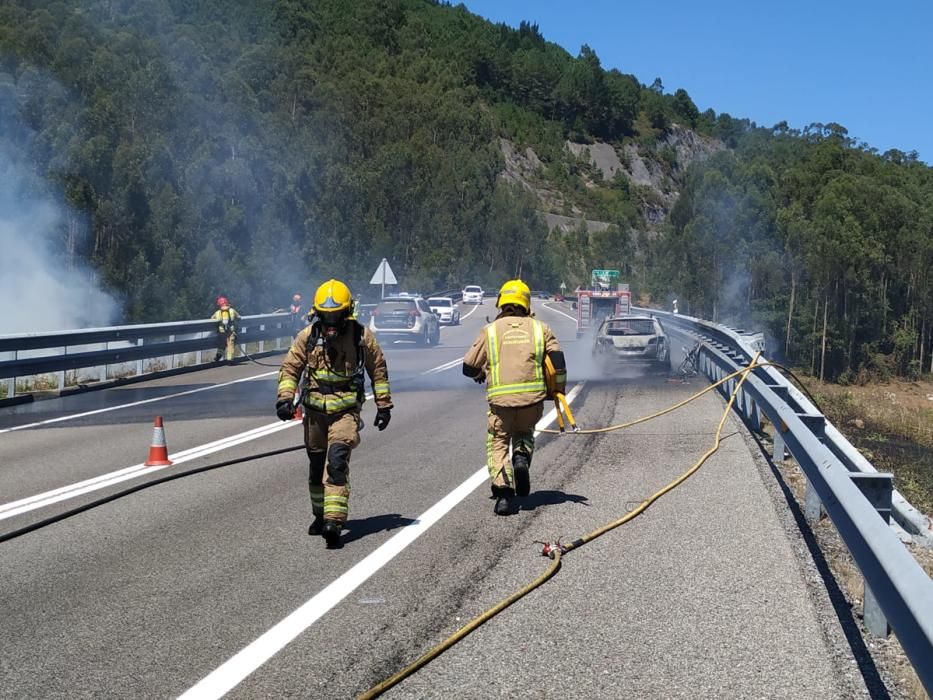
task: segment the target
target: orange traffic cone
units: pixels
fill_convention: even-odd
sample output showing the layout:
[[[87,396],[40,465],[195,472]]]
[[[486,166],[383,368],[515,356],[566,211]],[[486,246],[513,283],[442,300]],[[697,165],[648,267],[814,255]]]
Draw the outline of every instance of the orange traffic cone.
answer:
[[[148,460],[143,464],[146,466],[164,466],[171,465],[173,462],[168,459],[168,455],[162,417],[158,415],[154,421],[154,426],[152,443],[149,449]]]
[[[293,420],[299,421],[303,419],[303,409],[300,403],[296,407],[295,414],[294,412]]]

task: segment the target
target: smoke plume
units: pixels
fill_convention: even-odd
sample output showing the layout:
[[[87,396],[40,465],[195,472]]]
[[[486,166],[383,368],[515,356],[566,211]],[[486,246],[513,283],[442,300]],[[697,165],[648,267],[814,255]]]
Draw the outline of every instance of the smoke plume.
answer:
[[[7,149],[0,145],[0,334],[9,334],[83,328],[110,324],[117,318],[118,307],[114,299],[101,289],[96,275],[92,270],[69,264],[67,253],[70,225],[72,238],[78,234],[73,212],[69,224],[67,209],[37,185],[37,181]],[[0,122],[0,144],[8,125]]]

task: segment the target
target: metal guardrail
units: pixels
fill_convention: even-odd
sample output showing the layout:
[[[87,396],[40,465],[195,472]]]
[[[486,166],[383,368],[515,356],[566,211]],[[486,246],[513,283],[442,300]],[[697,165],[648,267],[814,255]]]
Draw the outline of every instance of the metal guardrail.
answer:
[[[139,376],[166,369],[175,369],[178,356],[195,353],[193,366],[205,364],[202,357],[203,351],[215,351],[218,343],[216,322],[208,320],[154,324],[133,325],[48,333],[13,335],[0,335],[0,358],[5,354],[13,356],[0,361],[0,380],[6,380],[6,399],[17,395],[17,380],[56,373],[57,391],[65,389],[65,371],[98,367],[98,381],[108,381],[110,367],[121,366],[128,376]],[[292,338],[291,315],[287,313],[242,316],[238,324],[237,343],[244,352],[246,344],[259,343],[259,353],[267,352],[266,342],[275,341],[276,350],[283,340]],[[143,360],[166,358],[165,367],[147,367]],[[127,363],[136,363],[131,370]]]
[[[752,369],[735,402],[735,409],[751,429],[760,433],[762,414],[775,426],[774,459],[783,460],[788,449],[807,477],[808,491],[805,507],[807,518],[819,518],[821,507],[828,514],[865,580],[865,624],[873,634],[884,636],[892,628],[927,691],[933,695],[933,583],[885,520],[888,508],[900,525],[918,539],[930,541],[930,521],[891,489],[890,475],[879,474],[797,388],[774,367],[763,366]],[[639,309],[657,316],[671,330],[700,341],[700,371],[714,382],[748,365],[758,350],[764,350],[762,335],[734,329],[693,318],[650,309]],[[724,397],[730,395],[738,381],[736,377],[719,388]],[[879,481],[881,498],[871,501],[866,495],[879,494]]]

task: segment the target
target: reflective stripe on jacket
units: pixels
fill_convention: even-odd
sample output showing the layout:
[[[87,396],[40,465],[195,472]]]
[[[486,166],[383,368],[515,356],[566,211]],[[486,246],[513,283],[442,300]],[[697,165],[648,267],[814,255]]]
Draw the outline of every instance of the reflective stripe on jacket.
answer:
[[[277,398],[293,399],[299,388],[298,383],[303,371],[306,379],[306,390],[302,400],[307,409],[322,413],[333,414],[360,409],[364,400],[364,371],[371,379],[376,405],[380,408],[392,408],[391,395],[386,362],[378,343],[368,329],[362,328],[359,349],[356,344],[356,323],[352,322],[340,335],[324,344],[313,339],[314,327],[310,326],[298,333],[282,365],[279,375]],[[358,364],[362,357],[362,368]]]
[[[233,307],[225,307],[214,312],[211,319],[218,322],[218,333],[222,334],[235,333],[237,322],[240,316]]]
[[[546,390],[543,374],[544,346],[544,333],[541,323],[534,319],[514,318],[502,319],[505,323],[495,322],[486,326],[488,365],[487,399],[493,404],[495,398],[514,394],[541,394],[542,401]]]
[[[474,369],[479,377],[484,373],[487,384],[487,398],[490,404],[505,407],[519,407],[531,405],[544,400],[547,394],[544,377],[543,361],[546,353],[560,351],[560,345],[549,326],[533,317],[513,316],[501,316],[485,327],[464,357],[464,365]]]

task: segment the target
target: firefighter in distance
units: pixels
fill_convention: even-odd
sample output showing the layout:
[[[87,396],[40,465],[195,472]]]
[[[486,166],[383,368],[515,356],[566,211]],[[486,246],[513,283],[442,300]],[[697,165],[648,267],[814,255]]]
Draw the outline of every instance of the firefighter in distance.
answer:
[[[216,300],[217,309],[210,318],[218,323],[217,338],[218,344],[215,359],[215,363],[224,358],[228,361],[232,361],[235,356],[237,328],[240,315],[229,303],[228,299],[220,295]]]
[[[564,393],[566,384],[566,363],[558,341],[548,325],[534,318],[531,312],[531,291],[525,283],[517,279],[506,282],[500,290],[496,304],[500,311],[495,320],[484,328],[465,355],[462,368],[463,374],[478,383],[485,382],[489,406],[486,443],[487,463],[493,496],[497,499],[494,508],[496,515],[508,515],[514,512],[514,497],[530,494],[530,467],[535,444],[534,429],[542,414],[545,399],[556,393]],[[546,358],[554,368],[550,391],[545,376]]]
[[[281,420],[290,420],[294,415],[297,395],[304,408],[304,439],[309,459],[309,489],[313,518],[308,535],[323,535],[328,547],[338,547],[343,525],[347,520],[350,490],[349,473],[351,451],[359,445],[360,413],[365,399],[364,386],[365,374],[370,379],[377,409],[374,425],[382,432],[389,423],[393,406],[386,362],[380,346],[371,332],[352,318],[354,302],[350,289],[343,282],[333,279],[321,285],[314,294],[312,323],[299,332],[292,344],[279,372],[276,406],[276,413]],[[303,377],[304,389],[298,390]]]
[[[309,320],[309,316],[304,313],[304,308],[301,294],[295,293],[292,298],[289,308],[289,312],[291,315],[291,322],[293,335],[297,335],[307,324]]]

